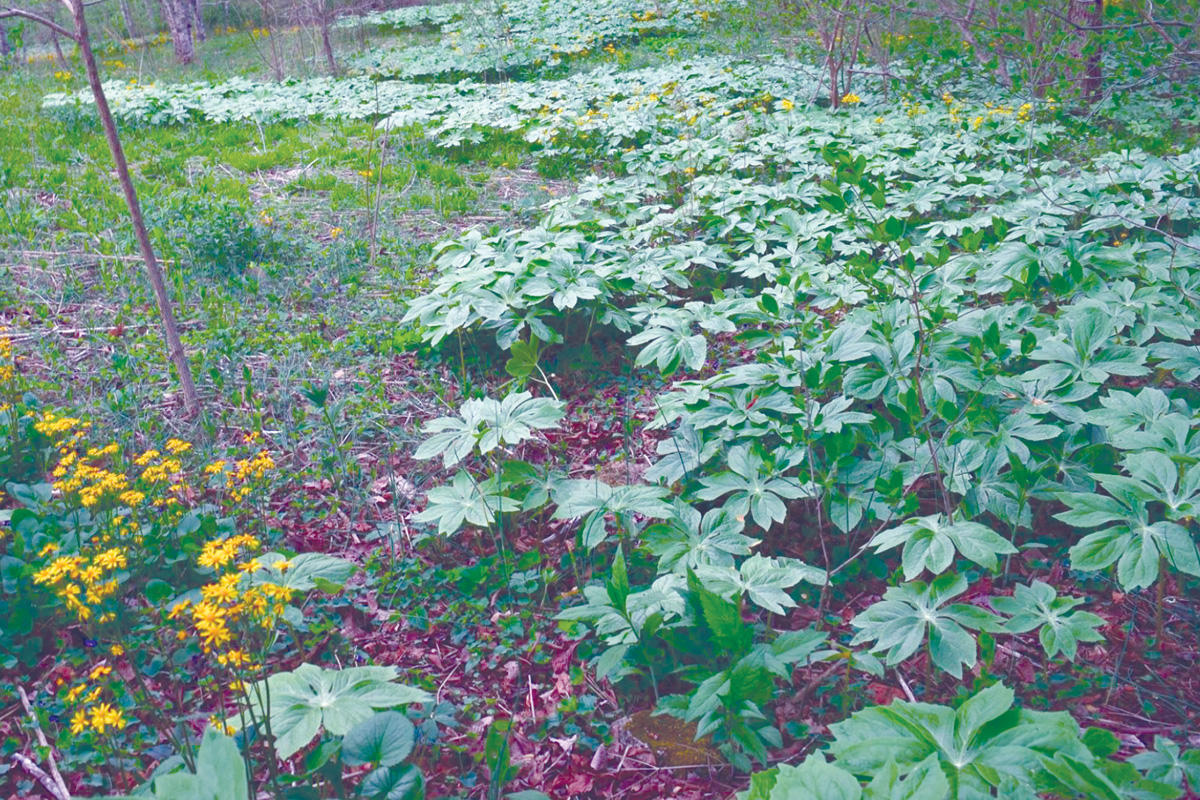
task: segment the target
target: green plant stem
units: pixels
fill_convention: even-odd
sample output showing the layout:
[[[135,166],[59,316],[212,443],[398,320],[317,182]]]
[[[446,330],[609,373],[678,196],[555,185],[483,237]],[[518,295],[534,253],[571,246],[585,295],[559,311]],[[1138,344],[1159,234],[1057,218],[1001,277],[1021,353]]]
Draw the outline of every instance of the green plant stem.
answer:
[[[1155,645],[1161,652],[1162,646],[1164,619],[1164,612],[1166,577],[1166,559],[1160,556],[1159,565],[1159,578],[1156,584],[1155,623]]]
[[[933,691],[933,678],[934,670],[931,644],[931,640],[927,637],[925,643],[926,658],[925,663],[925,700],[931,698]]]

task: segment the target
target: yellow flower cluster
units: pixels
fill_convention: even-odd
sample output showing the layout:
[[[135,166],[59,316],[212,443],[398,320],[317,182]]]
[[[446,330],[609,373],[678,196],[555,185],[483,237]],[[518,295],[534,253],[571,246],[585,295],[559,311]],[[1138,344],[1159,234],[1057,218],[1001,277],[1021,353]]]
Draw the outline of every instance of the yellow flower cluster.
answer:
[[[841,97],[841,104],[854,105],[860,103],[862,98],[852,92],[846,94]]]
[[[83,708],[78,709],[72,716],[70,729],[72,733],[78,735],[89,729],[101,734],[106,733],[110,728],[114,731],[121,730],[127,725],[127,721],[122,712],[108,703],[100,703],[91,708],[90,712]]]
[[[144,469],[141,475],[141,479],[149,483],[161,483],[168,482],[173,476],[182,471],[182,464],[178,459],[172,458],[166,458],[155,464],[151,464]]]
[[[1034,107],[1032,103],[1027,102],[1020,106],[1014,111],[1013,107],[1009,105],[1004,105],[994,106],[990,103],[984,104],[988,107],[987,114],[987,118],[1013,116],[1015,112],[1016,117],[1019,122],[1029,122],[1033,117]],[[982,124],[982,117],[977,117],[979,124],[974,126],[977,128]],[[1048,102],[1053,108],[1053,99]]]
[[[50,439],[55,439],[68,433],[84,431],[91,425],[77,418],[71,417],[60,417],[52,411],[47,411],[34,425],[35,431]],[[63,443],[59,442],[55,445],[61,447]]]
[[[266,474],[276,468],[275,462],[267,451],[263,450],[250,459],[241,459],[234,462],[232,468],[226,472],[226,487],[231,493],[231,498],[236,502],[240,502],[246,498],[251,491],[253,482],[262,480]]]
[[[3,329],[0,329],[0,389],[3,389],[4,385],[12,382],[15,376],[15,369],[13,357],[13,352],[11,339],[5,334]]]
[[[216,570],[223,568],[233,562],[241,549],[256,550],[261,546],[259,541],[256,537],[246,534],[242,534],[223,540],[206,542],[198,561],[200,566]]]
[[[81,622],[91,619],[95,613],[94,608],[116,594],[120,584],[111,574],[128,567],[128,559],[124,549],[117,547],[100,551],[91,556],[77,554],[59,556],[33,575],[34,584],[48,586]],[[101,621],[110,621],[113,617],[110,612],[101,615]],[[50,547],[42,549],[43,554],[51,553]]]
[[[928,110],[918,102],[914,101],[911,96],[907,96],[902,101],[903,107],[908,117],[913,118],[926,114]]]
[[[909,34],[902,34],[883,32],[880,36],[881,43],[886,46],[897,45],[901,45],[915,38]]]
[[[119,495],[129,489],[129,480],[125,475],[89,463],[91,454],[80,457],[72,450],[65,454],[52,474],[56,479],[51,487],[63,495],[77,494],[80,503],[87,508],[94,509],[105,498]],[[109,448],[92,452],[109,454]]]
[[[210,726],[219,732],[227,736],[234,736],[237,732],[237,728],[227,723],[223,720],[216,716],[211,716],[208,721]]]
[[[177,604],[167,615],[171,620],[190,612],[192,625],[206,653],[224,647],[234,641],[234,632],[230,627],[231,623],[243,622],[250,626],[271,628],[292,597],[292,588],[268,582],[246,586],[249,574],[264,568],[254,559],[239,565],[234,560],[237,550],[244,545],[253,548],[258,546],[257,539],[243,535],[206,545],[198,563],[218,569],[231,565],[235,567],[215,581],[201,588],[202,600],[193,606],[187,601]],[[230,648],[218,653],[217,660],[223,666],[234,668],[249,664],[251,659],[242,648]],[[288,562],[282,561],[273,565],[273,569],[281,573],[287,570]]]
[[[90,730],[103,734],[110,730],[116,731],[124,728],[127,722],[122,712],[107,702],[97,703],[102,693],[102,686],[94,686],[89,690],[87,681],[97,681],[112,674],[113,668],[107,664],[101,663],[92,669],[86,681],[71,688],[64,697],[64,703],[69,706],[78,702],[82,704],[73,714],[71,718],[70,729],[73,734],[78,735]]]
[[[236,649],[232,649],[223,653],[218,656],[218,663],[223,666],[236,667],[244,666],[250,663],[250,657],[244,650]]]

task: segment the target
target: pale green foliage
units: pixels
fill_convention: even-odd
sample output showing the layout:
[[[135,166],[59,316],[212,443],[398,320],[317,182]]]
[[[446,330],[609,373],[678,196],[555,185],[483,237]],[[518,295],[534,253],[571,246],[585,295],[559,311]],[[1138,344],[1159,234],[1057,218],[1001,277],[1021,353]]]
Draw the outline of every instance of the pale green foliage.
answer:
[[[431,434],[416,451],[416,458],[427,459],[440,455],[448,469],[474,453],[485,455],[503,445],[516,445],[533,437],[535,431],[556,428],[563,415],[564,408],[561,402],[544,398],[534,398],[529,392],[515,392],[498,401],[491,398],[471,399],[463,403],[457,417],[442,417],[429,422],[425,427],[426,432]]]
[[[887,706],[868,708],[830,726],[835,739],[824,753],[811,754],[799,767],[783,766],[752,776],[750,789],[739,796],[744,800],[978,800],[999,796],[1016,800],[1034,800],[1042,796],[1124,798],[1175,798],[1179,792],[1170,786],[1141,776],[1131,766],[1106,760],[1117,749],[1113,735],[1097,728],[1084,734],[1069,714],[1036,712],[1014,708],[1013,690],[999,683],[974,694],[956,709],[932,704],[900,701]]]
[[[792,558],[768,558],[756,553],[741,563],[739,567],[725,566],[697,566],[694,571],[706,589],[725,598],[739,598],[744,595],[753,603],[775,614],[786,614],[786,609],[797,605],[786,590],[803,581],[815,585],[823,585],[827,579],[824,571]]]
[[[838,766],[829,763],[819,754],[808,758],[798,766],[781,765],[773,771],[752,776],[750,791],[738,795],[744,800],[943,800],[951,796],[949,782],[933,754],[903,774],[894,761],[890,761],[877,772],[865,789],[853,775]]]
[[[377,712],[349,730],[342,741],[342,758],[345,763],[352,766],[368,764],[385,767],[399,765],[411,752],[414,744],[415,730],[412,724],[403,714],[393,711]]]
[[[318,588],[337,591],[354,573],[356,568],[353,562],[346,559],[321,553],[302,553],[290,558],[278,553],[268,553],[255,558],[263,568],[250,573],[251,584],[271,583],[289,588],[298,592],[309,592]],[[282,571],[276,565],[286,561],[288,567]]]
[[[557,67],[570,57],[601,47],[663,32],[694,30],[722,6],[740,5],[742,0],[659,0],[649,8],[638,0],[556,0],[552,4],[539,0],[506,0],[503,4],[468,0],[454,7],[456,14],[443,5],[422,16],[408,9],[367,16],[364,23],[413,25],[428,23],[439,25],[444,35],[437,44],[394,50],[372,50],[356,58],[353,65],[370,73],[407,77],[474,74],[492,71],[503,73],[523,68]]]
[[[388,709],[415,703],[428,703],[434,698],[423,690],[394,683],[399,674],[394,667],[364,666],[334,670],[324,669],[311,664],[303,664],[294,671],[277,673],[246,688],[247,700],[259,719],[268,711],[276,749],[281,760],[289,758],[313,740],[322,729],[335,736],[346,736],[355,726],[372,718],[377,709]],[[247,720],[233,716],[227,723],[240,728]]]
[[[748,446],[743,445],[731,449],[728,455],[729,470],[702,480],[703,487],[695,493],[700,500],[715,500],[733,493],[725,502],[724,508],[736,517],[744,518],[749,513],[757,524],[764,529],[769,529],[773,523],[781,521],[786,517],[785,499],[797,499],[808,495],[806,488],[793,480],[769,477],[772,471],[766,468],[764,460]]]
[[[1051,658],[1060,653],[1070,660],[1075,660],[1078,642],[1099,642],[1105,639],[1096,629],[1105,624],[1105,620],[1094,613],[1072,610],[1086,601],[1079,598],[1058,597],[1054,588],[1040,581],[1034,581],[1028,586],[1018,585],[1011,597],[996,597],[991,600],[992,606],[999,612],[1010,616],[1003,626],[1007,632],[1018,634],[1037,629],[1040,642],[1046,655]]]
[[[624,524],[627,531],[632,525],[632,515],[636,514],[653,519],[664,519],[671,516],[673,508],[664,501],[667,491],[659,486],[633,485],[613,487],[599,480],[565,480],[557,483],[554,488],[553,499],[557,506],[554,515],[554,519],[573,519],[585,517],[581,533],[584,546],[591,550],[607,539],[606,515],[613,514]]]
[[[412,519],[417,522],[437,523],[439,535],[450,535],[458,531],[466,523],[486,530],[495,523],[497,514],[517,511],[522,507],[516,500],[502,494],[497,481],[492,477],[478,484],[466,470],[459,470],[450,483],[430,489],[427,497],[428,507]]]
[[[1170,521],[1192,516],[1194,504],[1200,499],[1200,470],[1188,469],[1180,479],[1177,465],[1164,453],[1149,450],[1129,454],[1124,461],[1129,475],[1095,475],[1096,480],[1108,491],[1107,495],[1071,492],[1058,495],[1070,509],[1055,516],[1062,521],[1083,527],[1111,526],[1083,537],[1071,549],[1071,567],[1081,570],[1101,570],[1116,562],[1118,579],[1125,590],[1148,587],[1158,579],[1161,562],[1189,575],[1200,575],[1200,554],[1191,533],[1181,523]],[[1151,521],[1151,503],[1163,503],[1168,520]]]
[[[1178,788],[1182,789],[1186,778],[1187,785],[1193,792],[1200,787],[1200,750],[1191,750],[1183,752],[1177,743],[1165,736],[1155,736],[1153,749],[1136,754],[1129,759],[1129,763],[1144,773],[1147,778]]]
[[[996,556],[1015,553],[1017,549],[986,526],[979,523],[967,522],[946,523],[942,515],[933,515],[907,521],[896,527],[877,533],[870,543],[880,553],[903,545],[902,563],[906,580],[913,580],[927,570],[936,576],[948,569],[953,563],[955,552],[990,570],[995,570],[998,565]]]
[[[886,652],[888,665],[899,664],[928,642],[929,653],[935,665],[957,678],[962,677],[962,666],[973,667],[977,659],[977,642],[969,630],[1000,630],[1001,619],[977,606],[949,601],[965,592],[968,587],[966,576],[959,574],[944,574],[928,584],[918,581],[890,588],[885,593],[883,599],[855,617],[850,623],[858,630],[853,640],[854,644],[873,641],[872,652]]]
[[[1086,764],[1095,759],[1080,736],[1079,728],[1069,714],[1013,710],[1013,691],[999,683],[976,694],[955,709],[923,703],[897,702],[885,707],[868,708],[830,727],[835,739],[829,748],[839,766],[858,776],[873,776],[893,764],[905,773],[933,757],[956,790],[952,796],[962,800],[991,797],[995,788],[1008,787],[1004,795],[1034,798],[1035,779],[1049,759],[1069,757]]]
[[[686,574],[687,570],[708,566],[725,567],[732,566],[736,556],[748,556],[758,541],[744,534],[745,522],[725,508],[708,510],[703,515],[689,504],[677,499],[674,504],[672,514],[666,521],[649,526],[643,532],[643,539],[651,552],[659,557],[659,571]]]
[[[152,777],[145,797],[151,797],[157,800],[249,800],[249,794],[245,764],[234,739],[219,732],[213,727],[208,727],[205,732],[196,756],[194,773],[183,767],[174,771]],[[101,799],[106,800],[135,800],[131,797]],[[182,765],[181,760],[177,757],[170,763]]]

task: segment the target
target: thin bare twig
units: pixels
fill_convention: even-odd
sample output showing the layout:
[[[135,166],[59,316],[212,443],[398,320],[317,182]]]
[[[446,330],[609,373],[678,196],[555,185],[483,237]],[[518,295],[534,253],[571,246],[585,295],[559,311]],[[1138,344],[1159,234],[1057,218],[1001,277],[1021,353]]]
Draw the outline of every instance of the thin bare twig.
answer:
[[[0,19],[15,17],[23,18],[40,24],[48,28],[57,34],[65,37],[73,41],[78,42],[78,38],[75,33],[43,16],[21,9],[7,7],[0,10]]]
[[[61,794],[59,788],[51,777],[44,771],[31,759],[20,753],[14,753],[12,759],[28,773],[40,782],[47,791],[57,800],[70,800],[70,796]]]
[[[60,800],[70,800],[70,794],[58,769],[53,753],[42,730],[39,720],[32,707],[24,687],[18,686],[18,693],[22,704],[32,723],[38,744],[47,751],[47,760],[53,782],[58,789],[52,793]],[[28,765],[23,764],[27,770]]]

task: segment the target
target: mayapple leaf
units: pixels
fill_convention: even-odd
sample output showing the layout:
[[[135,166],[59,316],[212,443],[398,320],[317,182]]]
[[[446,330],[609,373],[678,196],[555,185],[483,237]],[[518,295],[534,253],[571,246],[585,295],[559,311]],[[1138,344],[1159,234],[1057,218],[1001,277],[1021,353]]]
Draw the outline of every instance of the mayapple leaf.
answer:
[[[1017,553],[1013,545],[986,526],[978,523],[962,521],[947,524],[941,514],[910,520],[876,534],[870,543],[879,553],[902,546],[902,562],[906,580],[913,580],[926,571],[938,576],[951,567],[956,553],[990,570],[998,568],[997,556]]]
[[[322,727],[335,736],[345,736],[356,726],[372,718],[378,709],[389,709],[416,703],[428,703],[434,698],[423,690],[394,683],[399,674],[394,668],[367,666],[334,670],[324,669],[311,664],[303,664],[292,672],[276,673],[246,689],[246,697],[261,719],[264,709],[264,699],[269,696],[271,729],[276,739],[275,746],[281,760],[289,758],[309,743]],[[231,725],[241,724],[240,718],[236,715],[227,721]]]

